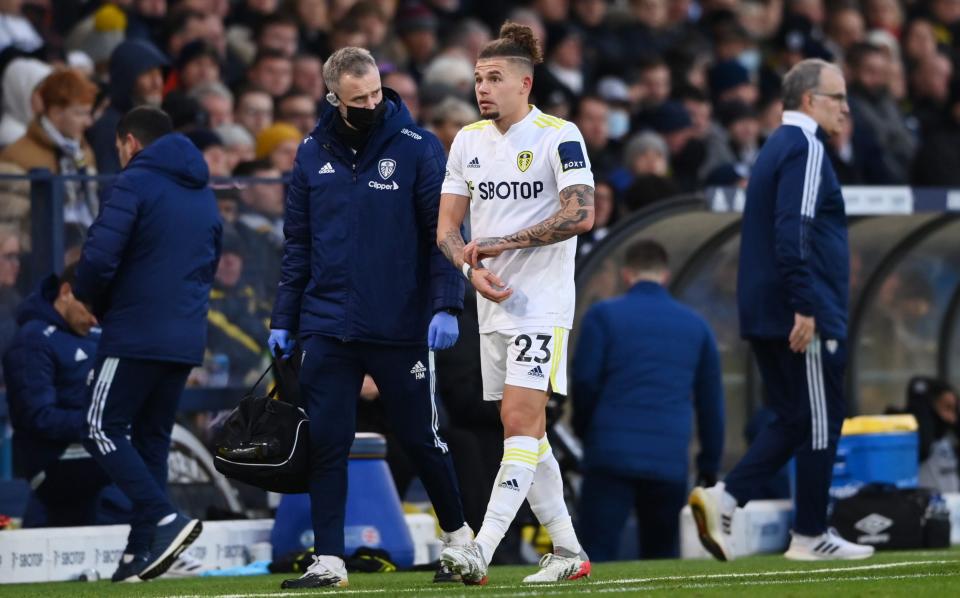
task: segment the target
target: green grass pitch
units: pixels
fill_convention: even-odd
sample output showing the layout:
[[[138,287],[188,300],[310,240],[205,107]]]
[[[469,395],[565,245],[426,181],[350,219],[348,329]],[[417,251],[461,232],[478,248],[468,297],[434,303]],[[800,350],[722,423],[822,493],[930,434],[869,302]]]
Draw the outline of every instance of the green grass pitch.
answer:
[[[860,596],[901,596],[946,598],[960,595],[960,550],[954,550],[882,553],[867,561],[843,562],[795,563],[778,556],[747,557],[731,563],[680,560],[612,563],[595,565],[591,580],[532,586],[521,584],[522,577],[536,570],[535,566],[492,568],[489,585],[482,588],[450,584],[433,585],[431,573],[352,574],[349,589],[281,591],[279,585],[285,575],[233,578],[197,578],[185,580],[156,580],[148,583],[119,585],[104,581],[94,583],[68,582],[40,584],[0,585],[0,597],[79,598],[141,597],[148,598],[251,598],[311,594],[341,594],[345,596],[400,597],[424,596],[437,598],[494,596],[498,597],[571,596],[586,594],[631,596],[636,595],[733,596],[740,598],[756,596],[841,596],[845,598]]]

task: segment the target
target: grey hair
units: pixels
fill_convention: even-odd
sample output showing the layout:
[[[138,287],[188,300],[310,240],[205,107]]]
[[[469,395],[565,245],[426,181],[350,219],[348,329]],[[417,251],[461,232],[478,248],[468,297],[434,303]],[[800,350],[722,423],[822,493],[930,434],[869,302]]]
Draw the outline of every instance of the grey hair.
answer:
[[[229,124],[224,124],[216,127],[214,131],[219,135],[225,147],[229,148],[247,145],[252,146],[256,143],[254,137],[248,132],[246,128],[241,125],[234,123]]]
[[[426,68],[423,74],[424,85],[441,84],[451,86],[461,91],[471,90],[474,83],[474,67],[466,58],[456,55],[442,55],[434,59]]]
[[[663,157],[668,157],[669,153],[667,145],[662,136],[655,132],[651,131],[644,131],[634,136],[629,140],[624,149],[624,163],[629,165],[639,156],[651,150],[660,153]]]
[[[478,120],[480,115],[475,107],[461,99],[452,96],[448,96],[431,109],[431,123],[438,124],[449,121],[472,122]]]
[[[377,69],[377,63],[370,52],[363,48],[348,46],[338,50],[331,55],[323,66],[323,76],[326,86],[333,91],[339,91],[339,82],[344,73],[348,73],[354,76],[359,77],[367,73],[370,68]]]
[[[200,84],[189,92],[189,96],[201,102],[205,97],[212,95],[226,98],[233,105],[234,99],[233,94],[225,85],[218,81]]]
[[[782,82],[782,101],[784,110],[795,110],[801,107],[803,94],[816,89],[819,85],[823,69],[829,68],[838,69],[835,65],[820,59],[805,59],[793,66],[785,75]]]

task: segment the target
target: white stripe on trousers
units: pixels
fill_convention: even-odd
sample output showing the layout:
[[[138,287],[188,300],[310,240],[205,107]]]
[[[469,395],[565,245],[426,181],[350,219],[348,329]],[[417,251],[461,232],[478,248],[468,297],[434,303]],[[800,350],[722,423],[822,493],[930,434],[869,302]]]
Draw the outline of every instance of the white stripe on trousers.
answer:
[[[809,344],[806,351],[806,372],[811,414],[811,450],[825,450],[828,445],[828,426],[822,366],[822,357],[820,349],[820,340],[819,335],[814,335],[814,339]]]
[[[431,425],[435,441],[435,446],[441,449],[443,453],[448,453],[448,445],[440,439],[438,431],[438,413],[435,400],[436,392],[435,365],[435,355],[432,350],[428,352],[428,368],[430,398],[432,417]]]
[[[87,420],[89,427],[89,437],[94,440],[102,455],[116,450],[114,443],[106,436],[102,429],[102,420],[105,401],[108,394],[119,363],[119,358],[105,358],[95,385],[91,404],[88,411]]]

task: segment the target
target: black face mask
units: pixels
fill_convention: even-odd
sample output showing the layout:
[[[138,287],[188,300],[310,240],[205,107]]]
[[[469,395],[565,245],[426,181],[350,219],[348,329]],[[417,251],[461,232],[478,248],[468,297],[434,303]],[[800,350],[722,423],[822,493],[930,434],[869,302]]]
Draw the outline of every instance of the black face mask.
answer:
[[[366,133],[380,121],[384,114],[386,109],[385,101],[381,101],[375,108],[371,109],[359,107],[346,106],[347,113],[346,118],[349,124],[361,132]]]

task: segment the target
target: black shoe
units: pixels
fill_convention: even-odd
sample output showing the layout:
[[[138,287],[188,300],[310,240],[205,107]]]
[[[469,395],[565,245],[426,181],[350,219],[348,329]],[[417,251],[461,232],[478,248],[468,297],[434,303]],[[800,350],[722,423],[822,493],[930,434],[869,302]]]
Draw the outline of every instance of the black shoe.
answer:
[[[124,554],[121,559],[116,570],[111,577],[111,582],[137,582],[141,581],[139,575],[144,569],[148,563],[148,555],[144,554],[136,555]],[[128,561],[127,557],[131,557]]]
[[[139,576],[143,580],[153,579],[163,574],[171,567],[178,557],[200,534],[202,530],[202,524],[199,520],[193,519],[177,514],[173,521],[165,525],[157,526],[154,539],[151,548],[149,562]]]
[[[451,569],[441,562],[436,571],[433,579],[433,583],[462,583],[462,578],[460,574],[453,571]]]

